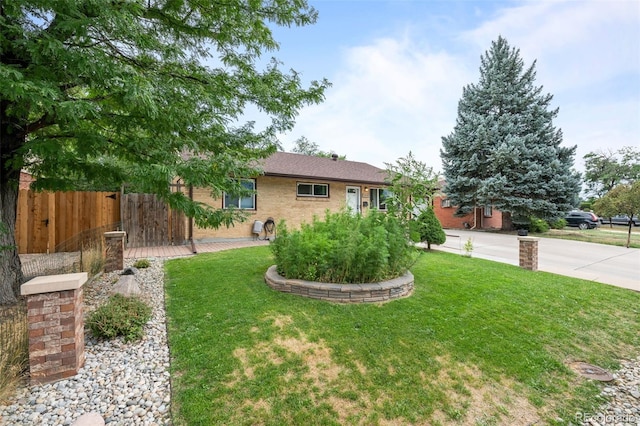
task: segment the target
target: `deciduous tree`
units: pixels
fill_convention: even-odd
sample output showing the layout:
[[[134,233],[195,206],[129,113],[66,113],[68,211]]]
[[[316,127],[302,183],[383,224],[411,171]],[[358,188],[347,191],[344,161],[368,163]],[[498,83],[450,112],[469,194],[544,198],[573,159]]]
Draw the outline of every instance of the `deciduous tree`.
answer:
[[[601,197],[621,183],[631,183],[640,179],[640,150],[634,147],[628,146],[614,152],[610,150],[605,151],[601,150],[588,153],[583,157],[585,161],[585,169],[584,180],[588,194],[597,198]]]
[[[406,227],[409,234],[411,220],[423,210],[431,205],[433,195],[438,189],[437,183],[438,175],[432,169],[416,159],[410,151],[407,156],[398,159],[395,164],[385,163],[387,176],[388,192],[386,202],[389,214],[397,216]]]
[[[552,94],[542,94],[542,86],[535,86],[535,62],[526,69],[517,49],[510,47],[506,39],[499,37],[481,58],[479,82],[465,87],[458,108],[458,115],[453,132],[442,139],[443,145],[441,152],[446,183],[444,191],[453,204],[458,206],[457,214],[464,215],[481,206],[492,205],[503,213],[505,225],[509,224],[509,215],[517,222],[527,222],[533,216],[549,220],[558,219],[576,203],[579,190],[579,176],[573,169],[575,147],[562,147],[562,132],[553,125],[559,109],[551,109]]]
[[[634,216],[640,216],[640,181],[637,181],[632,184],[621,184],[612,189],[601,198],[595,201],[593,206],[596,214],[605,217],[610,217],[618,215],[627,215],[630,219],[628,226],[628,235],[626,247],[629,248],[633,224],[631,220]]]
[[[299,108],[322,100],[327,81],[312,81],[306,88],[297,72],[282,71],[279,61],[263,62],[264,53],[279,48],[271,33],[272,25],[305,25],[315,23],[318,13],[303,0],[230,0],[223,2],[196,1],[2,0],[0,7],[0,221],[9,229],[14,230],[20,169],[27,169],[36,178],[35,189],[69,190],[78,182],[118,186],[125,181],[143,192],[156,193],[173,207],[183,210],[201,226],[227,225],[240,218],[237,211],[215,209],[191,201],[185,194],[170,192],[168,183],[178,175],[186,185],[211,188],[212,196],[219,197],[223,191],[241,193],[240,177],[256,175],[255,161],[274,150],[275,135],[291,129]],[[22,278],[13,232],[0,233],[0,246],[12,246],[0,256],[0,303],[13,301]],[[263,129],[242,121],[247,106],[252,106],[270,119]]]
[[[325,151],[320,150],[318,144],[309,140],[309,139],[303,136],[295,141],[294,149],[293,147],[292,152],[306,155],[313,156],[329,158],[335,155],[331,152]],[[337,158],[344,160],[346,159],[346,155],[342,155]]]

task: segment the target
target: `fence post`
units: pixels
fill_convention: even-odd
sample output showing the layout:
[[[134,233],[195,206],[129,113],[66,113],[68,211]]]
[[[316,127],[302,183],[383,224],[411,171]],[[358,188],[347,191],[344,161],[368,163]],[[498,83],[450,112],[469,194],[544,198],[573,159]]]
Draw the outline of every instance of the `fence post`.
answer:
[[[105,265],[105,272],[109,272],[117,270],[122,270],[124,267],[124,239],[127,232],[121,231],[104,232],[105,240],[105,256],[106,260]]]
[[[37,277],[21,285],[21,294],[27,297],[27,314],[29,337],[29,354],[30,380],[32,384],[38,384],[47,383],[74,376],[85,362],[84,343],[83,302],[83,291],[82,287],[89,277],[86,272],[44,276]]]
[[[530,237],[518,237],[519,243],[519,266],[525,269],[536,271],[538,270],[538,244],[539,238],[535,237]]]

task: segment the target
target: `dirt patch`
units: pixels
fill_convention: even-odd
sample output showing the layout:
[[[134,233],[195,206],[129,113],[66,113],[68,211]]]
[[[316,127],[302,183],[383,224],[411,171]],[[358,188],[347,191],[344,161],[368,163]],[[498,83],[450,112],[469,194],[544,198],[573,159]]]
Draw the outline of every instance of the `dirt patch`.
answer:
[[[363,376],[367,374],[367,370],[365,366],[358,360],[355,360],[354,363],[356,367],[360,373]]]
[[[501,378],[498,382],[493,378],[486,378],[477,366],[464,364],[441,357],[437,359],[442,367],[439,372],[436,380],[440,388],[444,391],[447,401],[445,408],[434,412],[432,419],[443,424],[448,424],[454,421],[459,425],[471,426],[479,424],[512,425],[516,426],[536,424],[541,421],[538,411],[529,401],[526,396],[516,390],[516,385],[511,379]]]
[[[267,318],[267,319],[272,321],[274,326],[281,330],[290,325],[294,322],[292,318],[290,316],[284,315],[279,315],[273,317]]]

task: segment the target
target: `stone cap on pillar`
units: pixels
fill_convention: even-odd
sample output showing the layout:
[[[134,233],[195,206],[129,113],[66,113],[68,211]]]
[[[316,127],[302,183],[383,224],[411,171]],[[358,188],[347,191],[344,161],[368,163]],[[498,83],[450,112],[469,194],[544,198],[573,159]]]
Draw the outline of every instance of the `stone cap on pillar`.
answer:
[[[540,239],[539,237],[521,236],[519,236],[518,239],[520,241],[527,241],[532,242],[539,241]]]
[[[21,295],[29,295],[47,293],[79,289],[88,279],[88,272],[81,272],[79,273],[75,273],[41,276],[32,279],[21,285]]]
[[[126,233],[125,231],[110,231],[104,233],[105,238],[125,238],[123,237],[127,234]]]

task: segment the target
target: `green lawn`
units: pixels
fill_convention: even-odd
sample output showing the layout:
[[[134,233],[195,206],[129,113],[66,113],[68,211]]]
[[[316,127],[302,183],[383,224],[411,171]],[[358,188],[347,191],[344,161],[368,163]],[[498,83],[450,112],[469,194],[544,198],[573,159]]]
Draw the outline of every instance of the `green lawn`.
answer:
[[[579,378],[566,365],[572,361],[583,360],[608,369],[616,369],[618,359],[636,355],[640,342],[640,294],[606,285],[539,272],[527,271],[513,266],[438,252],[423,253],[414,266],[415,292],[411,297],[379,305],[338,305],[275,292],[264,283],[263,274],[274,261],[267,246],[207,254],[167,262],[166,294],[171,356],[173,417],[175,425],[237,425],[428,424],[548,424],[562,418],[567,425],[578,412],[592,412],[602,401],[598,399],[599,384]]]
[[[627,242],[628,234],[628,227],[615,225],[612,227],[607,224],[595,229],[585,230],[580,230],[577,228],[565,228],[561,230],[556,230],[552,229],[545,233],[534,235],[544,237],[565,239],[588,242],[612,245],[625,247]],[[631,248],[640,248],[640,227],[633,226],[632,231],[630,245]]]

